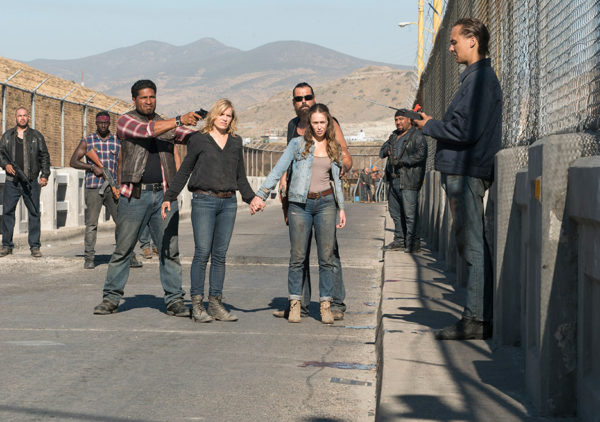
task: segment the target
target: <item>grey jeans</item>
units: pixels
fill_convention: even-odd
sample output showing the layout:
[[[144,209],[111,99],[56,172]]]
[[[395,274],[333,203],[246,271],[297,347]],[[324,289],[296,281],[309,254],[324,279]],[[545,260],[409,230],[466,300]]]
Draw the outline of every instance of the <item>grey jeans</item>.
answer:
[[[442,174],[442,183],[447,195],[453,219],[453,230],[459,255],[465,260],[467,268],[467,293],[463,316],[479,320],[492,321],[493,291],[493,278],[490,248],[485,235],[484,212],[483,200],[486,190],[492,185],[489,181],[474,177]]]
[[[86,260],[90,260],[94,258],[95,252],[95,246],[97,238],[98,219],[103,205],[105,206],[114,221],[116,221],[117,215],[118,203],[113,196],[110,187],[107,187],[103,196],[99,195],[99,188],[85,188],[85,201],[86,205],[85,216],[84,254]]]

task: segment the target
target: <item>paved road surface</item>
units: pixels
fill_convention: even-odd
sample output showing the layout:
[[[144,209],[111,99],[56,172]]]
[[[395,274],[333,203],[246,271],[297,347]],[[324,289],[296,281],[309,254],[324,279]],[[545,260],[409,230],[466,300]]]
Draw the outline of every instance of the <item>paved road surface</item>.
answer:
[[[348,225],[339,235],[349,311],[344,320],[327,327],[318,321],[317,291],[313,292],[312,316],[295,325],[271,316],[272,310],[286,305],[289,240],[279,207],[274,203],[258,216],[250,217],[246,207],[240,208],[228,257],[224,300],[241,319],[236,323],[197,324],[188,319],[170,317],[165,314],[156,258],[144,261],[144,268],[132,270],[118,314],[96,317],[91,310],[101,299],[101,291],[114,240],[110,232],[100,232],[97,250],[100,265],[94,270],[82,270],[83,237],[45,242],[42,259],[33,260],[26,249],[16,250],[14,255],[2,259],[0,281],[0,421],[76,420],[88,421],[371,421],[375,413],[376,360],[375,345],[376,306],[379,302],[382,265],[380,248],[383,242],[385,208],[381,205],[358,204],[348,207]],[[189,292],[189,271],[193,250],[192,228],[187,218],[180,223],[180,238],[185,290]],[[338,367],[303,366],[308,361],[326,365],[339,361]],[[313,284],[317,287],[317,267],[313,267]],[[342,369],[348,364],[358,364],[352,369]]]

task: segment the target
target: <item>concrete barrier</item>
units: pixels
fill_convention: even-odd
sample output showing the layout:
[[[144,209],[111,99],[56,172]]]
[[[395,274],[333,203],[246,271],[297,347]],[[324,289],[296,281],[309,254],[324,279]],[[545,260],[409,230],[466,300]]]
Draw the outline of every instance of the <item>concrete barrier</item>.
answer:
[[[569,169],[568,182],[568,199],[567,208],[569,216],[575,221],[577,234],[577,293],[578,297],[577,328],[577,412],[580,419],[587,422],[599,421],[600,403],[600,352],[600,156],[578,159]]]

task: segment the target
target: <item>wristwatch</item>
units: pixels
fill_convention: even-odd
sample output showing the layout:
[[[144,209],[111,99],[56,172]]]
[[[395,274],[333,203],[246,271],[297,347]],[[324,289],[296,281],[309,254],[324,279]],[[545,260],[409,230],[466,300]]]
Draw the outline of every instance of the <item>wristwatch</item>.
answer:
[[[181,118],[181,116],[179,115],[175,117],[176,123],[176,127],[178,127],[182,125]]]

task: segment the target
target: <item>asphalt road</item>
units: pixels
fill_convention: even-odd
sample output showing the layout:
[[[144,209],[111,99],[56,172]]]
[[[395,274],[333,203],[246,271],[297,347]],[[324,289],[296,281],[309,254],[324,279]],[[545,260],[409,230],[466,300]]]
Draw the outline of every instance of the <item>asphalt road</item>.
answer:
[[[166,316],[156,258],[144,261],[144,268],[132,270],[118,313],[106,316],[92,315],[92,308],[101,301],[101,292],[114,240],[111,232],[100,232],[97,247],[99,265],[93,270],[82,269],[83,236],[43,244],[43,259],[32,259],[27,248],[0,260],[0,421],[19,421],[367,421],[374,420],[376,376],[375,328],[381,291],[382,255],[385,209],[382,205],[352,204],[347,208],[348,226],[338,232],[349,309],[344,320],[327,327],[319,322],[317,266],[313,266],[313,300],[310,317],[295,325],[271,316],[272,310],[284,307],[287,300],[287,265],[289,258],[289,238],[277,203],[272,203],[261,215],[250,217],[246,206],[239,210],[229,253],[223,301],[241,318],[235,323],[196,324],[189,319]],[[189,292],[189,272],[193,251],[192,229],[188,217],[180,221],[180,246],[184,289]]]

